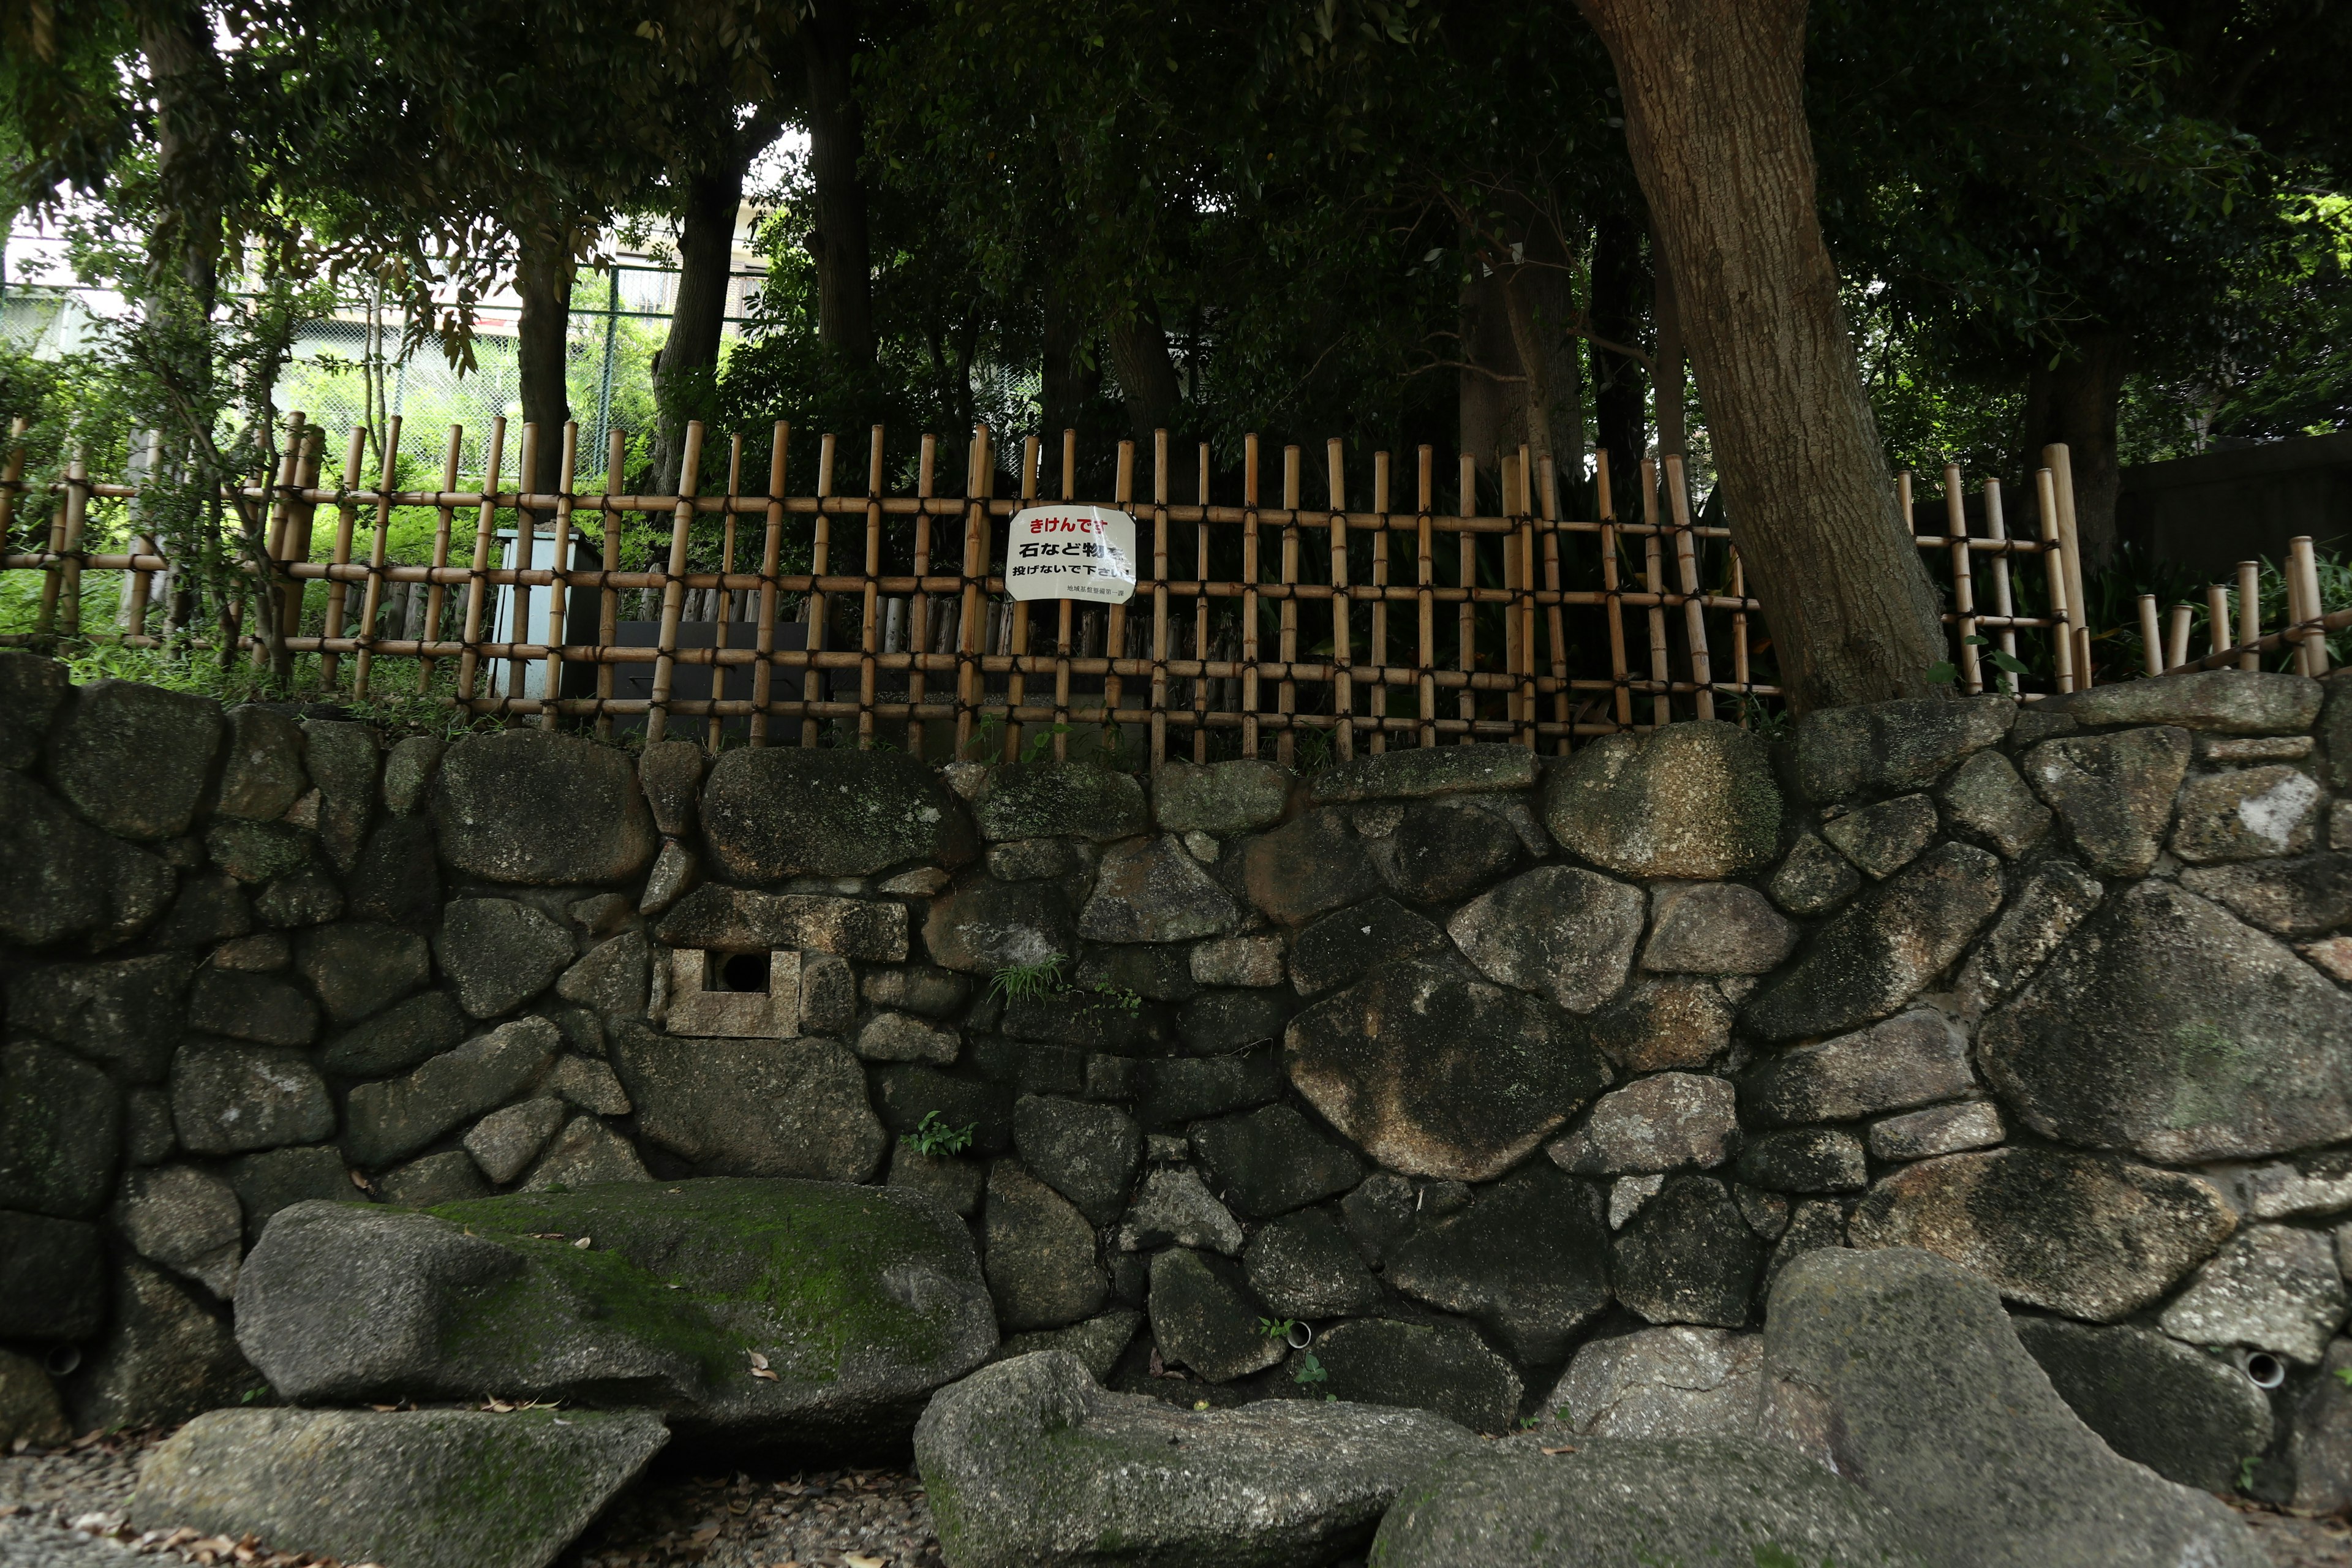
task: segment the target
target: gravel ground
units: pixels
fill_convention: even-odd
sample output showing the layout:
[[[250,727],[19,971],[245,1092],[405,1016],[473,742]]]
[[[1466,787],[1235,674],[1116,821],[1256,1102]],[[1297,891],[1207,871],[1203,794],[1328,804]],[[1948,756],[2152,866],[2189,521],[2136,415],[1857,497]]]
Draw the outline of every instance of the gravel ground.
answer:
[[[562,1561],[561,1568],[667,1568],[677,1563],[716,1568],[943,1568],[920,1482],[908,1472],[887,1469],[836,1469],[772,1477],[655,1475],[625,1495]],[[133,1434],[54,1451],[0,1458],[0,1568],[100,1568],[136,1562],[252,1564],[257,1568],[336,1568],[331,1561],[268,1551],[267,1543],[192,1539],[192,1531],[134,1536],[120,1524],[142,1455],[164,1434]],[[2278,1568],[2352,1568],[2352,1525],[2341,1519],[2305,1519],[2235,1503]]]

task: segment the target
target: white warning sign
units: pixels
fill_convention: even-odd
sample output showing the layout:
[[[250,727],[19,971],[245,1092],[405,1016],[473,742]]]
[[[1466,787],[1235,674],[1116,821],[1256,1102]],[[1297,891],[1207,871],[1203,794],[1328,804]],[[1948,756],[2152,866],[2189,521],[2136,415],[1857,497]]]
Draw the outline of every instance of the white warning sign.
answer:
[[[1136,583],[1134,518],[1125,511],[1098,506],[1071,504],[1029,508],[1013,515],[1007,542],[1006,584],[1014,600],[1076,599],[1122,604],[1133,597]]]

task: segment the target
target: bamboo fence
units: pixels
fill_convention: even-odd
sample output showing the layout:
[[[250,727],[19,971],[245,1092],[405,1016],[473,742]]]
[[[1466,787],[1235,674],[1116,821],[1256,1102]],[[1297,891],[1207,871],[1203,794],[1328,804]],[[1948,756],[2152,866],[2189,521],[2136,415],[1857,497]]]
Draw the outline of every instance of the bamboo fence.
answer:
[[[975,427],[956,493],[940,493],[939,439],[922,436],[912,493],[889,493],[879,426],[857,476],[835,435],[821,437],[813,488],[788,488],[789,426],[773,426],[767,474],[746,479],[744,437],[729,437],[723,489],[704,494],[706,429],[686,431],[681,494],[625,493],[624,434],[613,432],[601,489],[583,488],[576,424],[560,429],[554,491],[521,491],[514,476],[541,473],[541,429],[524,426],[511,476],[506,421],[492,423],[474,488],[463,488],[464,431],[449,429],[436,489],[395,488],[404,432],[394,417],[367,473],[368,431],[350,432],[339,484],[321,482],[324,432],[293,415],[278,468],[227,498],[267,509],[273,588],[257,597],[292,656],[315,656],[321,692],[367,700],[384,658],[454,664],[456,707],[545,726],[642,724],[648,740],[698,726],[706,743],[893,745],[965,756],[1066,754],[1073,731],[1100,725],[1148,733],[1150,757],[1273,754],[1287,764],[1304,745],[1341,759],[1393,746],[1499,741],[1564,753],[1574,740],[1693,717],[1751,721],[1781,695],[1752,677],[1762,626],[1729,528],[1695,521],[1681,458],[1641,465],[1638,520],[1620,516],[1604,455],[1591,521],[1563,518],[1554,466],[1522,448],[1499,461],[1500,511],[1482,514],[1475,459],[1372,454],[1367,506],[1338,439],[1327,443],[1318,500],[1309,500],[1303,448],[1245,441],[1237,495],[1213,500],[1210,447],[1197,449],[1192,502],[1174,501],[1178,459],[1163,430],[1146,454],[1121,441],[1108,504],[1136,516],[1139,586],[1128,604],[1009,601],[1003,578],[1002,526],[1020,508],[1053,499],[1040,440],[1022,441],[1003,499],[992,432]],[[2037,477],[2037,537],[2009,536],[1998,482],[1986,481],[1972,521],[1958,468],[1944,470],[1947,528],[1914,536],[1930,567],[1942,566],[1959,690],[2071,691],[2090,663],[2066,453],[2052,447]],[[119,553],[86,547],[92,502],[130,501],[138,487],[93,479],[78,461],[49,489],[46,539],[26,489],[21,421],[0,469],[0,570],[43,574],[35,628],[0,640],[41,645],[80,625],[83,574],[123,572],[121,643],[156,647],[154,576],[172,568],[151,537],[132,532]],[[396,564],[386,553],[394,512],[424,508],[436,519],[429,564]],[[544,624],[488,639],[499,588],[548,588]],[[667,531],[667,560],[622,571],[622,531],[632,519]],[[421,636],[385,636],[383,609],[407,584],[427,595]],[[502,527],[550,541],[549,566],[493,564]],[[660,602],[651,646],[623,643],[618,632],[625,595]],[[1076,503],[1076,432],[1059,441],[1058,500]],[[2021,613],[2019,578],[2038,555],[2042,614]],[[2021,631],[2046,653],[2046,674],[2014,673]],[[652,666],[647,696],[616,696],[617,670]],[[709,696],[679,695],[678,670],[708,667]],[[706,647],[681,638],[689,617],[716,623]],[[717,570],[690,570],[690,554],[716,544]],[[780,637],[790,609],[803,631]]]

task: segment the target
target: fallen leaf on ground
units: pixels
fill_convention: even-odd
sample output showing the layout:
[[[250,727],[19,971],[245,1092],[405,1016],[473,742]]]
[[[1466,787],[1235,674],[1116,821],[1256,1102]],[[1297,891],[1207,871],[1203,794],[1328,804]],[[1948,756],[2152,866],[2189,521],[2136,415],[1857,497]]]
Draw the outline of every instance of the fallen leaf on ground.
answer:
[[[1549,1456],[1575,1453],[1579,1451],[1575,1447],[1545,1447],[1540,1448],[1540,1453]]]

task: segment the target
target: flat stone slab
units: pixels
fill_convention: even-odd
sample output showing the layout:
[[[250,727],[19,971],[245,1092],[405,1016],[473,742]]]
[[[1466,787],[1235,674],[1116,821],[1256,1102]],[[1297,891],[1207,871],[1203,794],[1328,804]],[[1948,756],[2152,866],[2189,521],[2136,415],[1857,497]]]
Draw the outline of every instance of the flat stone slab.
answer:
[[[641,1411],[592,1412],[540,1408],[500,1414],[477,1410],[351,1411],[282,1409],[219,1409],[198,1416],[146,1458],[130,1509],[133,1528],[143,1531],[187,1527],[236,1540],[251,1533],[276,1551],[310,1552],[394,1568],[545,1568],[645,1467],[669,1437],[658,1415]]]
[[[1047,1351],[995,1364],[940,1393],[916,1429],[915,1449],[945,1557],[958,1568],[1285,1568],[1329,1563],[1362,1549],[1397,1493],[1433,1462],[1479,1445],[1469,1431],[1428,1412],[1340,1403],[1278,1400],[1216,1411],[1187,1411],[1146,1396],[1105,1393],[1067,1352]]]
[[[480,1398],[485,1394],[657,1409],[681,1432],[785,1445],[902,1441],[931,1391],[979,1365],[996,1344],[995,1321],[969,1232],[950,1210],[908,1191],[777,1178],[618,1184],[453,1203],[419,1214],[310,1201],[280,1212],[247,1260],[237,1289],[239,1342],[282,1395],[301,1404]]]

